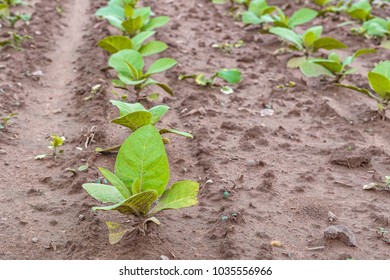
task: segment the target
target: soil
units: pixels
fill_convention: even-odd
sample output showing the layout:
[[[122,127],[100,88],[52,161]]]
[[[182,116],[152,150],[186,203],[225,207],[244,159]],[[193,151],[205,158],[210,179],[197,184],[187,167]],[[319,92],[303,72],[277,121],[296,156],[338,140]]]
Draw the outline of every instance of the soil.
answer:
[[[194,134],[193,140],[172,135],[170,144],[166,146],[170,162],[172,182],[181,179],[195,179],[201,184],[198,206],[157,214],[162,225],[149,227],[146,235],[130,233],[117,245],[109,245],[105,221],[126,222],[129,218],[117,213],[94,213],[89,209],[98,203],[82,190],[82,183],[99,180],[98,165],[113,170],[115,155],[95,154],[95,148],[112,146],[123,141],[129,132],[109,123],[118,113],[108,100],[117,99],[109,82],[115,73],[101,70],[107,66],[108,55],[95,45],[99,40],[116,31],[105,22],[94,18],[94,12],[107,1],[67,0],[61,1],[37,0],[24,9],[33,14],[30,24],[18,23],[17,31],[35,37],[23,43],[23,53],[7,47],[0,50],[0,116],[17,113],[10,126],[0,132],[0,259],[159,259],[162,255],[175,259],[390,259],[389,247],[377,233],[379,227],[389,228],[390,192],[362,190],[362,186],[390,174],[390,122],[381,120],[372,109],[377,105],[366,96],[328,85],[324,80],[303,78],[299,72],[285,67],[292,54],[274,55],[281,42],[276,38],[244,27],[227,15],[228,6],[215,6],[208,0],[190,1],[179,0],[141,1],[146,5],[150,5],[157,14],[171,16],[171,23],[157,31],[155,38],[166,42],[170,48],[161,55],[178,59],[179,65],[158,78],[174,87],[175,97],[163,96],[157,101],[145,105],[167,104],[171,109],[159,126],[170,126]],[[178,74],[209,73],[222,68],[240,68],[244,78],[231,95],[224,95],[216,88],[201,88],[189,81],[177,81]],[[348,53],[360,48],[375,47],[375,42],[348,34],[348,27],[336,28],[344,19],[338,16],[315,20],[315,24],[324,24],[326,33],[341,40],[351,47]],[[390,58],[390,51],[382,50],[359,61],[357,74],[348,78],[346,82],[368,87],[364,76],[375,63]],[[64,154],[55,159],[33,160],[36,155],[48,153],[49,136],[54,133],[65,137]],[[324,230],[333,225],[344,229],[357,245],[353,246],[341,239],[324,239]],[[227,53],[211,48],[212,43],[245,40],[245,46]],[[89,170],[75,174],[65,170],[87,164]],[[261,116],[260,110],[273,107],[273,116]],[[99,83],[103,88],[98,94],[91,94],[91,88]],[[298,8],[295,4],[286,6],[287,14]],[[271,246],[271,241],[279,241],[282,246]],[[291,81],[296,82],[296,87],[284,86]],[[388,14],[389,6],[378,13]],[[224,198],[224,191],[230,192],[230,197]],[[32,75],[37,71],[44,75]],[[6,34],[7,26],[1,32]]]

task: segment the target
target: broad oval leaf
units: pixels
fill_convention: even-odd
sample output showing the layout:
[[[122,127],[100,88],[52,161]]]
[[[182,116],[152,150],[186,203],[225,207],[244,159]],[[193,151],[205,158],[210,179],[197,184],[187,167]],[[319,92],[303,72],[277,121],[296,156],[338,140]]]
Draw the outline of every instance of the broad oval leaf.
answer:
[[[130,231],[131,230],[127,229],[124,225],[118,223],[110,222],[106,222],[107,227],[109,232],[109,243],[113,245],[113,244],[117,244],[123,237],[126,233]]]
[[[252,12],[248,11],[246,11],[242,13],[242,22],[245,24],[253,24],[253,25],[257,24],[261,24],[263,21],[262,19],[257,16],[257,15]]]
[[[168,189],[167,189],[159,200],[156,206],[151,210],[150,214],[154,214],[165,209],[176,209],[188,207],[198,204],[197,196],[199,189],[199,183],[192,181],[187,181],[181,181],[174,184]]]
[[[339,62],[334,61],[326,59],[313,59],[309,61],[312,63],[314,63],[322,66],[328,70],[333,73],[338,73],[342,71],[343,67],[343,65]]]
[[[304,57],[294,57],[290,59],[289,60],[287,64],[288,68],[297,68],[304,63],[307,59],[307,58],[303,56]]]
[[[134,47],[135,50],[139,50],[141,47],[144,41],[146,40],[155,34],[155,31],[144,31],[137,34],[137,35],[132,38],[132,40]]]
[[[112,55],[109,59],[109,65],[113,68],[120,74],[124,76],[130,77],[134,80],[137,80],[138,76],[138,72],[142,72],[143,67],[144,65],[144,61],[141,54],[134,50],[122,50]]]
[[[152,114],[146,111],[136,111],[138,112],[133,112],[112,120],[111,122],[117,124],[130,128],[133,132],[142,127],[146,125],[150,124],[152,118]]]
[[[102,48],[108,52],[112,54],[116,53],[121,50],[126,49],[133,49],[133,45],[131,40],[129,37],[125,36],[109,36],[105,38],[98,42],[98,46]]]
[[[242,78],[242,76],[241,72],[237,69],[224,69],[217,72],[217,76],[223,79],[227,82],[230,83],[235,84],[240,82]]]
[[[146,25],[142,27],[142,31],[154,30],[155,29],[159,27],[163,26],[169,22],[170,20],[171,19],[167,16],[159,16],[151,19],[149,21]]]
[[[147,56],[158,53],[162,52],[168,48],[168,46],[166,43],[159,41],[151,41],[142,46],[139,50],[139,51],[142,55],[143,56]]]
[[[324,67],[320,65],[313,63],[309,61],[307,61],[301,65],[300,68],[301,71],[305,76],[310,77],[318,77],[323,75],[328,76],[334,76],[331,72]]]
[[[116,210],[123,214],[130,215],[135,215],[139,216],[144,215],[149,211],[154,201],[158,198],[158,193],[154,190],[149,190],[134,195],[123,201],[113,205],[107,206],[97,207],[93,207],[92,211],[101,210],[107,211]]]
[[[390,61],[383,61],[379,63],[378,64],[371,72],[377,73],[382,75],[386,77],[386,78],[390,80]]]
[[[101,167],[98,168],[98,169],[107,180],[119,191],[124,198],[127,198],[131,196],[131,193],[124,183],[114,174],[110,171]]]
[[[154,125],[155,124],[165,115],[170,108],[166,105],[159,105],[150,109],[149,111],[152,115],[152,120],[151,118],[150,124]]]
[[[307,8],[302,8],[297,11],[293,13],[289,20],[289,26],[292,28],[296,27],[297,25],[301,25],[311,21],[312,20],[318,15],[318,12],[314,10]]]
[[[385,100],[390,100],[390,80],[385,76],[374,72],[370,72],[369,71],[368,76],[369,83],[372,89]]]
[[[322,37],[315,41],[312,46],[313,52],[315,52],[320,49],[324,49],[328,50],[337,49],[347,48],[347,46],[343,43],[338,40],[331,37]]]
[[[302,47],[303,42],[299,35],[293,31],[289,29],[280,27],[274,27],[269,30],[269,32],[278,36],[283,39],[289,41],[287,42],[291,43],[300,50],[303,50],[303,45]]]
[[[87,183],[82,185],[82,186],[87,192],[90,195],[99,201],[105,203],[117,203],[123,201],[125,198],[118,190],[116,187],[108,185],[92,183]]]
[[[111,104],[112,104],[117,107],[120,111],[120,116],[139,111],[147,111],[141,103],[129,103],[117,100],[110,100]]]
[[[159,196],[162,194],[169,180],[169,168],[168,161],[164,145],[161,136],[155,127],[151,125],[147,125],[138,129],[125,140],[120,149],[115,164],[115,174],[127,185],[131,185],[136,178],[139,178],[143,190],[156,190]]]
[[[147,74],[153,74],[165,71],[173,67],[177,64],[177,61],[173,59],[169,58],[162,58],[157,60],[151,65],[146,73]]]

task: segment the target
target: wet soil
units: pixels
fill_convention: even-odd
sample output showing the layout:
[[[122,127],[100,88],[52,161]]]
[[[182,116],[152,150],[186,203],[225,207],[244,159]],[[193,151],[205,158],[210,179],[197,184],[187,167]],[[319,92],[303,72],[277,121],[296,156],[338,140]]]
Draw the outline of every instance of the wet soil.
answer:
[[[194,140],[171,135],[171,143],[166,146],[170,162],[172,182],[181,179],[192,179],[200,182],[199,204],[192,208],[163,212],[157,215],[162,225],[150,227],[146,234],[129,234],[117,245],[109,245],[105,221],[126,222],[129,218],[117,213],[92,213],[89,209],[97,203],[82,190],[82,183],[99,180],[98,165],[112,170],[116,155],[95,154],[95,148],[111,146],[122,142],[129,133],[109,122],[119,114],[108,100],[118,98],[119,91],[109,85],[115,73],[101,70],[106,67],[108,56],[95,45],[99,40],[116,31],[105,22],[95,19],[94,12],[107,1],[68,0],[60,1],[37,0],[25,9],[33,14],[30,24],[18,24],[17,31],[35,37],[23,44],[23,53],[6,47],[0,51],[0,116],[17,113],[10,126],[0,132],[0,239],[0,259],[159,259],[161,255],[176,259],[390,259],[389,247],[377,233],[379,227],[389,228],[389,192],[363,190],[362,186],[390,174],[390,122],[381,120],[374,112],[375,102],[363,95],[329,85],[325,80],[303,78],[299,71],[285,67],[291,54],[273,55],[282,44],[277,38],[245,28],[229,16],[227,6],[216,6],[205,0],[193,1],[176,0],[142,1],[146,5],[151,5],[156,14],[171,16],[171,23],[157,31],[155,38],[166,42],[170,48],[160,56],[174,57],[180,64],[158,78],[174,87],[175,97],[164,96],[148,105],[167,104],[171,109],[159,126],[172,127],[193,133]],[[177,81],[180,74],[203,73],[211,74],[220,68],[240,68],[244,78],[231,95],[224,95],[216,88],[202,88],[188,81]],[[348,28],[335,28],[342,17],[315,19],[315,24],[324,24],[325,33],[340,39],[351,47],[345,54],[360,48],[376,47],[375,42],[348,34]],[[364,76],[376,63],[390,57],[389,51],[383,50],[360,60],[357,74],[348,78],[346,82],[360,86],[368,86]],[[35,155],[48,153],[49,137],[54,133],[65,137],[64,154],[55,159],[34,160]],[[332,225],[341,225],[356,237],[356,246],[349,246],[342,240],[324,240],[324,230]],[[214,43],[240,40],[244,40],[246,45],[229,53],[209,47]],[[89,170],[75,174],[65,170],[87,164]],[[263,108],[273,108],[273,116],[261,116]],[[91,94],[91,88],[99,84],[103,88],[98,94]],[[288,14],[297,8],[296,4],[286,7]],[[281,247],[271,246],[271,241],[280,241]],[[295,83],[294,87],[285,86],[291,81]],[[44,75],[32,75],[40,70]],[[231,193],[224,199],[224,191]],[[129,95],[129,102],[136,98]]]

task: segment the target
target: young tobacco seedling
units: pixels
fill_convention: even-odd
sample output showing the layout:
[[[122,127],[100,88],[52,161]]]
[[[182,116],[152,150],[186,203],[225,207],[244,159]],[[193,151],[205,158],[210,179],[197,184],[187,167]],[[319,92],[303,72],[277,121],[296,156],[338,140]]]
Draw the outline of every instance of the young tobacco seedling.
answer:
[[[121,30],[126,34],[132,37],[139,33],[143,31],[151,31],[159,27],[163,26],[169,22],[170,18],[166,16],[160,16],[151,18],[152,12],[151,7],[134,8],[132,5],[126,4],[123,6],[119,5],[116,3],[109,3],[108,6],[101,8],[96,12],[96,16],[104,18],[108,20],[110,24],[116,27]]]
[[[308,8],[302,8],[294,12],[290,17],[284,14],[284,13],[280,8],[276,7],[276,14],[272,15],[273,20],[272,24],[276,27],[282,27],[290,29],[294,29],[296,26],[304,24],[311,21],[312,20],[318,15],[318,12]]]
[[[10,120],[15,116],[17,115],[16,113],[12,113],[7,116],[2,118],[1,117],[0,129],[2,129],[6,130],[10,124]]]
[[[339,0],[336,4],[332,4],[336,1],[334,0],[313,0],[314,3],[322,9],[319,11],[319,15],[322,16],[326,14],[327,13],[338,13],[345,12],[347,8],[349,1]]]
[[[66,137],[60,136],[56,135],[58,134],[54,134],[50,136],[51,140],[50,145],[47,147],[51,150],[53,150],[53,152],[51,155],[45,154],[39,155],[34,158],[37,160],[39,160],[44,158],[48,156],[52,156],[55,160],[58,156],[59,155],[64,153],[64,150],[58,150],[58,148],[62,146],[64,144],[65,138]]]
[[[242,81],[242,75],[240,70],[236,69],[223,69],[218,71],[209,78],[206,78],[205,74],[201,73],[202,74],[185,75],[181,75],[177,78],[180,80],[190,79],[194,79],[196,83],[197,84],[201,86],[220,86],[221,90],[221,92],[225,94],[229,94],[233,93],[233,89],[232,89],[228,86],[222,86],[216,83],[215,81],[218,77],[219,78],[231,84],[236,84]]]
[[[330,76],[334,78],[334,82],[338,83],[347,75],[355,73],[356,69],[350,67],[350,64],[353,63],[356,58],[360,56],[365,55],[372,53],[376,53],[376,49],[360,49],[351,56],[349,56],[343,60],[342,60],[338,54],[333,52],[329,54],[327,59],[316,58],[312,58],[308,59],[303,63],[299,65],[300,70],[305,76],[309,77]],[[290,59],[290,63],[289,67],[294,68]]]
[[[384,120],[386,120],[386,111],[390,106],[390,61],[383,61],[378,64],[372,71],[368,73],[368,81],[370,86],[372,90],[370,90],[349,85],[339,84],[335,85],[343,87],[350,89],[363,93],[376,100],[378,105],[378,111],[381,115]]]
[[[20,35],[14,32],[8,32],[8,33],[10,36],[10,38],[6,40],[0,41],[0,47],[10,46],[15,49],[19,51],[22,51],[21,45],[24,41],[32,38],[31,36],[27,35]]]
[[[369,0],[361,0],[357,2],[350,1],[348,4],[348,8],[346,9],[346,13],[351,17],[358,20],[364,22],[374,17],[371,15],[372,7]]]
[[[311,54],[315,54],[318,50],[323,49],[329,50],[347,48],[345,44],[334,38],[330,37],[321,37],[323,26],[315,26],[306,30],[302,35],[294,31],[287,28],[279,27],[274,27],[269,30],[269,32],[279,37],[283,40],[287,41],[290,49],[301,52],[304,56],[308,57],[310,53]]]
[[[364,22],[361,27],[355,28],[352,29],[352,32],[362,35],[364,35],[369,38],[373,38],[374,37],[382,39],[383,38],[387,36],[390,36],[390,17],[389,19],[385,19],[378,17],[376,17]]]
[[[22,20],[26,22],[30,20],[31,19],[31,15],[25,14],[15,14],[13,15],[12,15],[5,17],[8,21],[10,25],[11,28],[15,28],[16,25],[18,21]]]
[[[107,37],[98,42],[98,46],[105,50],[111,54],[113,54],[125,49],[128,49],[137,51],[143,56],[147,56],[158,53],[162,52],[168,48],[167,44],[163,42],[159,41],[151,41],[145,44],[142,43],[146,40],[155,34],[155,31],[145,31],[141,32],[132,38],[131,39],[127,36],[122,36],[116,35]]]
[[[167,85],[154,80],[150,77],[154,74],[168,70],[177,64],[176,60],[169,58],[161,58],[157,60],[150,66],[146,72],[144,72],[144,60],[141,54],[134,50],[121,50],[110,57],[108,65],[117,71],[119,80],[114,80],[113,82],[114,86],[128,90],[127,86],[133,86],[138,100],[142,91],[147,87],[153,85],[157,85],[170,95],[174,95],[172,89]]]
[[[173,184],[170,188],[166,189],[170,176],[168,160],[163,142],[157,129],[151,125],[142,127],[132,134],[125,140],[120,149],[116,159],[114,174],[105,168],[98,168],[103,175],[112,185],[89,183],[83,184],[83,188],[94,198],[103,203],[110,203],[110,205],[93,207],[93,211],[99,210],[108,211],[116,210],[123,214],[133,216],[138,220],[133,227],[129,228],[122,224],[109,222],[106,223],[109,231],[109,240],[112,245],[118,243],[127,232],[138,231],[145,233],[146,227],[148,222],[161,223],[153,216],[157,213],[166,209],[178,209],[192,206],[197,204],[197,196],[199,188],[199,183],[192,181],[180,181]]]

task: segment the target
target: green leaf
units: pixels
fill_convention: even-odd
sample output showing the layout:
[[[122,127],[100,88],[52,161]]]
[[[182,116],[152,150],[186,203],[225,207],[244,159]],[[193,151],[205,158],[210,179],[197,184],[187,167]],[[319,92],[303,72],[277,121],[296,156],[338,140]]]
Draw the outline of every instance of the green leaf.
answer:
[[[125,36],[109,36],[98,42],[98,46],[102,48],[108,52],[112,54],[124,49],[133,49],[133,45],[131,39]]]
[[[122,26],[129,35],[132,36],[138,33],[141,29],[143,24],[142,22],[142,18],[143,17],[139,16],[135,18],[130,18],[125,21],[122,22]]]
[[[303,56],[304,57],[294,57],[290,59],[289,60],[287,64],[288,68],[297,68],[304,63],[307,59],[307,58]]]
[[[127,114],[139,111],[147,111],[142,104],[138,103],[129,103],[117,100],[110,100],[111,104],[112,104],[117,107],[120,111],[120,116],[127,115]]]
[[[97,207],[93,207],[92,211],[101,210],[107,211],[116,210],[123,214],[130,215],[145,215],[150,209],[152,204],[158,197],[158,193],[154,190],[147,190],[149,191],[142,192],[134,195],[123,201],[113,205],[107,206]]]
[[[142,189],[142,188],[139,178],[137,178],[133,181],[132,186],[132,193],[135,194],[141,193]]]
[[[276,35],[285,40],[286,40],[291,43],[300,50],[303,50],[303,45],[302,47],[303,42],[299,35],[293,31],[289,29],[280,27],[274,27],[269,30],[269,32]]]
[[[383,61],[379,63],[371,72],[377,73],[382,75],[388,79],[390,80],[390,61]]]
[[[313,63],[309,61],[307,61],[301,65],[300,68],[301,71],[305,76],[310,77],[318,77],[323,75],[328,76],[334,76],[331,72],[324,67],[320,65]]]
[[[161,136],[155,127],[151,125],[147,125],[138,129],[125,140],[118,154],[115,165],[115,174],[127,185],[131,185],[135,178],[139,178],[144,191],[149,190],[156,190],[159,196],[162,194],[169,180],[169,168],[168,161],[164,145]]]
[[[166,24],[170,21],[170,18],[167,16],[158,16],[160,17],[155,17],[151,19],[150,20],[142,29],[142,31],[144,31],[153,30],[157,28],[165,25]]]
[[[192,181],[181,181],[172,185],[169,189],[165,191],[155,207],[151,210],[150,214],[154,214],[165,209],[176,209],[188,207],[195,205],[199,202],[197,200],[197,196],[199,189],[199,183]]]
[[[152,117],[150,123],[150,124],[155,125],[166,113],[170,108],[166,105],[159,105],[150,109],[149,111],[152,115]]]
[[[157,60],[151,65],[146,73],[147,74],[153,74],[165,71],[171,68],[177,64],[177,61],[173,59],[169,58],[162,58]]]
[[[233,84],[239,83],[241,81],[242,77],[241,72],[237,69],[224,69],[217,72],[217,76],[223,79],[227,82]]]
[[[381,45],[379,45],[383,48],[388,49],[390,50],[390,40],[386,40],[388,41],[382,41]]]
[[[161,88],[170,95],[173,96],[174,94],[171,88],[167,85],[154,80],[150,78],[148,78],[142,86],[142,89],[149,86],[154,85],[159,86]]]
[[[123,201],[125,198],[118,190],[116,187],[108,185],[92,183],[86,183],[81,186],[85,189],[87,193],[99,201],[105,203],[117,203]]]
[[[133,132],[142,127],[151,123],[152,114],[146,111],[136,111],[138,112],[133,112],[112,120],[111,122],[117,124],[130,128]]]
[[[390,99],[390,80],[385,76],[374,72],[370,72],[369,71],[368,76],[369,83],[372,89],[380,96],[384,99]]]
[[[144,31],[139,33],[131,39],[133,43],[134,47],[135,50],[139,50],[141,47],[144,41],[146,40],[155,34],[155,31]]]
[[[127,198],[131,196],[131,193],[124,183],[114,174],[110,171],[101,167],[98,168],[98,169],[107,180],[119,191],[124,198]]]
[[[113,68],[120,74],[125,77],[129,77],[134,80],[138,80],[138,72],[142,72],[143,67],[144,65],[144,61],[141,54],[134,50],[121,50],[110,57],[109,61],[109,65]],[[122,80],[121,77],[118,78]]]
[[[340,73],[343,68],[343,65],[339,62],[334,61],[326,59],[313,59],[309,61],[312,63],[314,63],[322,66],[328,70],[333,73]]]
[[[307,33],[311,33],[310,32],[314,34],[314,40],[316,40],[320,38],[323,30],[323,27],[321,26],[314,26],[309,28],[304,32],[303,37],[305,37]]]
[[[191,138],[192,140],[193,136],[193,135],[189,133],[180,131],[175,129],[168,129],[164,128],[166,129],[162,129],[159,131],[161,135],[162,134],[171,133],[186,137],[187,138]]]
[[[314,52],[315,52],[320,49],[324,49],[328,50],[337,49],[347,48],[347,46],[338,40],[331,37],[322,37],[315,41],[314,42],[312,47],[313,51]]]
[[[106,222],[107,227],[109,232],[109,243],[113,245],[118,243],[123,237],[126,233],[130,231],[131,230],[127,229],[124,225],[118,223],[110,222]]]
[[[306,49],[310,49],[315,41],[316,39],[316,34],[315,36],[314,32],[305,32],[304,36],[303,37],[303,43]]]
[[[304,24],[314,19],[318,14],[318,12],[314,10],[306,8],[302,8],[293,13],[289,20],[289,26],[292,28],[296,27],[296,26]]]
[[[168,48],[167,44],[163,42],[159,41],[151,41],[144,45],[139,49],[139,51],[142,55],[143,56],[147,56],[158,53],[162,52]]]
[[[263,23],[264,21],[255,14],[252,12],[248,11],[244,11],[242,14],[242,22],[245,24],[252,24],[254,25]]]

